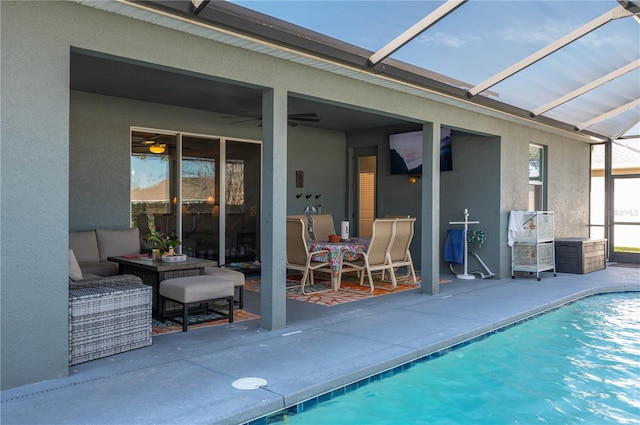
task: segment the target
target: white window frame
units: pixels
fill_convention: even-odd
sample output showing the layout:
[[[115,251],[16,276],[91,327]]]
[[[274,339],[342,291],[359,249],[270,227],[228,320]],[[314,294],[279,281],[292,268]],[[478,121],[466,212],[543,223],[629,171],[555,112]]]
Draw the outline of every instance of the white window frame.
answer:
[[[546,147],[542,145],[534,143],[529,143],[529,158],[528,162],[529,170],[529,182],[528,189],[529,193],[528,206],[529,210],[535,210],[542,211],[546,210],[546,197],[547,187],[546,183],[547,155]],[[531,157],[530,153],[532,148],[539,151],[538,176],[532,178],[531,171]],[[539,194],[538,191],[535,189],[539,189]],[[532,198],[532,192],[534,193]]]

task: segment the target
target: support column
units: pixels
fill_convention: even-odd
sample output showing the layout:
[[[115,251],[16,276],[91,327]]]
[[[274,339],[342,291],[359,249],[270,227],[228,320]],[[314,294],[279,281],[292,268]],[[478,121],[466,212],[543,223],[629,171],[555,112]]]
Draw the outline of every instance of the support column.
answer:
[[[421,253],[422,277],[422,292],[433,295],[439,292],[440,243],[439,238],[440,220],[440,123],[435,123],[423,124],[423,159],[422,192],[421,196],[422,202],[422,231],[421,236],[422,248]]]
[[[605,153],[604,162],[604,213],[604,238],[607,239],[607,246],[606,259],[609,260],[613,256],[615,257],[614,251],[615,235],[612,235],[614,227],[613,228],[614,194],[614,185],[612,175],[612,139],[608,139],[604,146]]]
[[[262,185],[261,248],[261,327],[268,330],[278,330],[286,327],[286,212],[287,172],[287,94],[285,90],[271,89],[263,92],[262,108],[263,160]]]

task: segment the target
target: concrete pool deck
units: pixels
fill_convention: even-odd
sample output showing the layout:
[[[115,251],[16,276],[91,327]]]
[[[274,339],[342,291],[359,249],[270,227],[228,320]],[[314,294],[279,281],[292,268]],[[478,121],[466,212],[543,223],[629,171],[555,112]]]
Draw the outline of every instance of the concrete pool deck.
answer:
[[[640,268],[609,267],[585,275],[541,273],[542,281],[528,276],[516,279],[458,280],[451,275],[442,277],[451,281],[441,285],[440,293],[432,296],[414,290],[328,307],[287,300],[287,328],[272,332],[259,328],[259,319],[154,337],[151,346],[74,366],[67,377],[2,391],[0,422],[6,424],[241,424],[398,365],[584,296],[603,292],[640,291]],[[267,386],[254,390],[240,390],[232,386],[233,381],[245,377],[258,377],[267,380]],[[259,314],[259,294],[245,291],[245,310]]]

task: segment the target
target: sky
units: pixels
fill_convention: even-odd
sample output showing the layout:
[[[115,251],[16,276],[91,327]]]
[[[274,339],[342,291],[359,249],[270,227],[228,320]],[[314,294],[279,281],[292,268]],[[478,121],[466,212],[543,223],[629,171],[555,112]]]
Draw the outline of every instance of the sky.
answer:
[[[142,189],[159,183],[169,177],[169,160],[167,155],[156,155],[150,154],[148,155],[132,155],[131,162],[132,188],[138,188]],[[200,159],[188,158],[184,158],[182,165],[182,172],[184,177],[194,177],[202,175],[212,175],[215,171],[215,165],[210,161]]]
[[[498,1],[470,0],[444,19],[393,54],[393,58],[434,71],[467,83],[472,87],[583,25],[618,6],[617,0],[579,1],[557,1],[527,0]],[[639,58],[640,54],[640,25],[631,18],[619,19],[601,27],[561,50],[491,88],[502,101],[531,110]],[[231,2],[375,52],[441,5],[444,1],[389,1],[297,0],[293,1],[235,1]],[[574,100],[572,112],[566,105],[550,112],[549,116],[556,118],[567,116],[577,124],[594,115],[606,93],[602,90],[589,98]],[[630,88],[625,94],[632,100],[640,97],[640,70],[636,70],[614,84]]]

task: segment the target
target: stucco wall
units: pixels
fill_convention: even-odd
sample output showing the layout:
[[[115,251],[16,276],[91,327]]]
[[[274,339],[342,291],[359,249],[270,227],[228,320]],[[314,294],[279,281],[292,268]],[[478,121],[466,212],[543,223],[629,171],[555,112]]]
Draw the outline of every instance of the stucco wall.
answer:
[[[344,133],[310,128],[301,128],[296,132],[289,131],[287,178],[287,214],[303,214],[306,206],[320,205],[323,214],[331,214],[338,232],[340,222],[343,218],[345,213],[345,188],[346,170],[345,137]],[[304,171],[304,187],[300,188],[296,187],[296,171]],[[312,194],[311,198],[307,199],[308,194]],[[317,200],[315,195],[322,195]],[[303,195],[297,198],[298,193]]]
[[[580,142],[568,140],[562,141],[552,140],[547,143],[543,140],[539,141],[533,140],[533,142],[548,145],[548,170],[547,174],[548,190],[548,210],[554,211],[555,221],[555,234],[557,238],[568,237],[589,237],[589,203],[590,195],[589,191],[590,171],[590,146]]]
[[[530,142],[543,146],[547,151],[547,211],[554,211],[556,237],[588,237],[590,168],[590,146],[586,143],[525,127],[510,126],[502,135],[501,166],[501,230],[500,244],[501,258],[510,258],[511,249],[507,244],[507,229],[510,210],[528,210],[528,150]],[[510,275],[510,263],[502,261],[501,276]]]
[[[500,140],[496,137],[486,137],[458,131],[452,131],[452,142],[453,170],[441,173],[440,242],[444,243],[448,229],[463,229],[464,225],[450,225],[449,222],[459,222],[464,220],[464,210],[468,209],[470,221],[479,221],[478,225],[469,225],[469,230],[483,230],[487,237],[487,241],[481,248],[470,246],[470,250],[477,252],[492,272],[501,277],[499,272],[501,263],[509,260],[499,256],[500,234]],[[468,261],[468,272],[483,270],[472,256]],[[446,274],[450,274],[448,263],[441,262],[441,271]],[[463,272],[463,266],[457,266],[456,271]]]
[[[68,44],[40,29],[49,27],[47,14],[33,13],[40,5],[35,3],[25,6],[2,1],[1,6],[1,111],[0,180],[2,185],[1,234],[2,247],[1,256],[1,380],[3,389],[23,384],[66,376],[68,371],[68,261],[68,215],[69,63]]]

